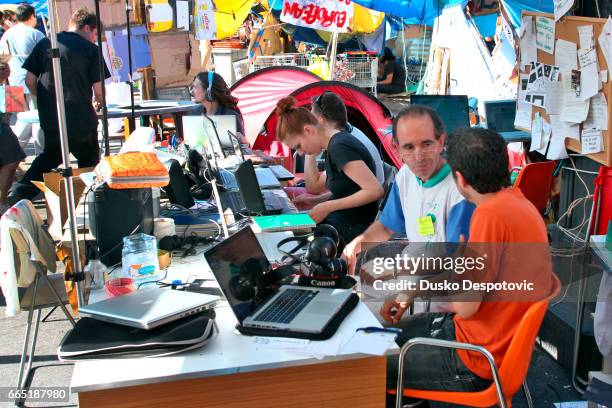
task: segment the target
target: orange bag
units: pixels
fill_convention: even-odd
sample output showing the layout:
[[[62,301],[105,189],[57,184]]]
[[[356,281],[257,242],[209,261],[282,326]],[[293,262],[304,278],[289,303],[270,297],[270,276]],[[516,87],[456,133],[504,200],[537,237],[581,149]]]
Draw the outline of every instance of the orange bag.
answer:
[[[143,188],[160,187],[168,185],[169,181],[169,175],[167,170],[154,153],[148,152],[129,152],[117,155],[104,157],[96,169],[97,174],[103,178],[110,188],[115,189]]]

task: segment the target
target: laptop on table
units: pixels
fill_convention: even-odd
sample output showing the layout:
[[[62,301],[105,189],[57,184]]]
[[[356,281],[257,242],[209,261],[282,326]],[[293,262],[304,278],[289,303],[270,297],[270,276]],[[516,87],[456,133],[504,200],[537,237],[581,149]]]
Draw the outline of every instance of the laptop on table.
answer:
[[[285,207],[284,201],[271,191],[262,191],[259,184],[255,169],[251,161],[247,160],[239,165],[234,173],[236,180],[238,191],[228,191],[220,192],[221,203],[224,208],[230,208],[235,212],[243,212],[245,209],[249,214],[262,215],[269,215],[280,214]]]
[[[516,113],[516,100],[497,100],[495,101],[485,101],[485,113],[487,121],[487,128],[498,133],[508,142],[518,141],[519,142],[531,140],[531,134],[527,132],[516,129],[514,124]]]
[[[266,289],[258,286],[262,274],[270,268],[262,248],[250,227],[246,227],[206,252],[205,257],[218,283],[239,323],[246,328],[280,330],[298,333],[321,333],[349,299],[351,294],[351,290],[284,285],[261,300],[257,296]],[[250,292],[240,289],[246,284],[254,284],[254,291]],[[245,265],[262,265],[259,269],[245,267]]]
[[[219,299],[218,296],[151,287],[141,289],[126,295],[111,298],[98,302],[80,307],[79,311],[96,319],[116,324],[148,330],[179,319],[214,307]]]

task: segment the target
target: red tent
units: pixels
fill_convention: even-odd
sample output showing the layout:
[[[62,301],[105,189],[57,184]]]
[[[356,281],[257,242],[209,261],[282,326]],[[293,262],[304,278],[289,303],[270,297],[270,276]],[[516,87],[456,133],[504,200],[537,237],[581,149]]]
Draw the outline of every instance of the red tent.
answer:
[[[238,106],[244,120],[246,136],[251,145],[255,146],[259,135],[265,121],[274,110],[278,100],[290,94],[297,89],[303,86],[321,80],[317,75],[298,67],[282,66],[265,68],[254,72],[237,81],[230,89],[232,95],[239,99]],[[269,148],[272,143],[267,143]]]
[[[326,91],[331,91],[343,99],[347,108],[349,122],[364,132],[380,150],[384,161],[395,164],[399,168],[402,163],[400,158],[395,155],[391,143],[390,127],[392,123],[391,113],[379,100],[365,90],[347,83],[336,81],[319,81],[301,87],[290,94],[298,100],[298,106],[310,105],[313,98]],[[277,119],[276,114],[273,110],[265,124],[265,128],[267,135],[266,140],[275,140],[275,130]],[[257,148],[265,150],[266,145],[261,142]]]

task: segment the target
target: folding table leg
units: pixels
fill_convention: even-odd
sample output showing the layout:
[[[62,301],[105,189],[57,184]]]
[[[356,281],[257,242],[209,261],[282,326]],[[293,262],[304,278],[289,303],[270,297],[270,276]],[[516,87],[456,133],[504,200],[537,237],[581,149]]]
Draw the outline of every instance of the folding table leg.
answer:
[[[23,386],[24,373],[25,361],[28,348],[32,319],[34,311],[34,306],[37,293],[38,286],[39,280],[39,275],[37,274],[34,281],[33,293],[31,298],[30,305],[28,313],[28,318],[25,335],[21,358],[20,362],[18,379],[17,386],[18,389],[21,390]],[[20,406],[22,402],[20,398],[15,401],[15,405]]]

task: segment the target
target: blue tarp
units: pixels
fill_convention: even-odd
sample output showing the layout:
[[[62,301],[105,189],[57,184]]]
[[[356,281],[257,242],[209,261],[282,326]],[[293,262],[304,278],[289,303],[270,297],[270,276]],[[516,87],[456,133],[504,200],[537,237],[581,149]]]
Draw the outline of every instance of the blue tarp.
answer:
[[[406,24],[420,24],[433,25],[433,20],[441,13],[444,8],[454,6],[460,4],[464,6],[467,4],[467,0],[353,0],[354,2],[367,8],[383,12],[389,15],[403,18]]]
[[[495,35],[497,18],[499,14],[497,13],[492,13],[490,14],[474,16],[473,19],[480,33],[484,37],[490,36],[492,37]]]
[[[521,14],[522,10],[535,12],[554,13],[554,7],[553,0],[500,0],[504,5],[514,26],[517,31],[521,23]]]

